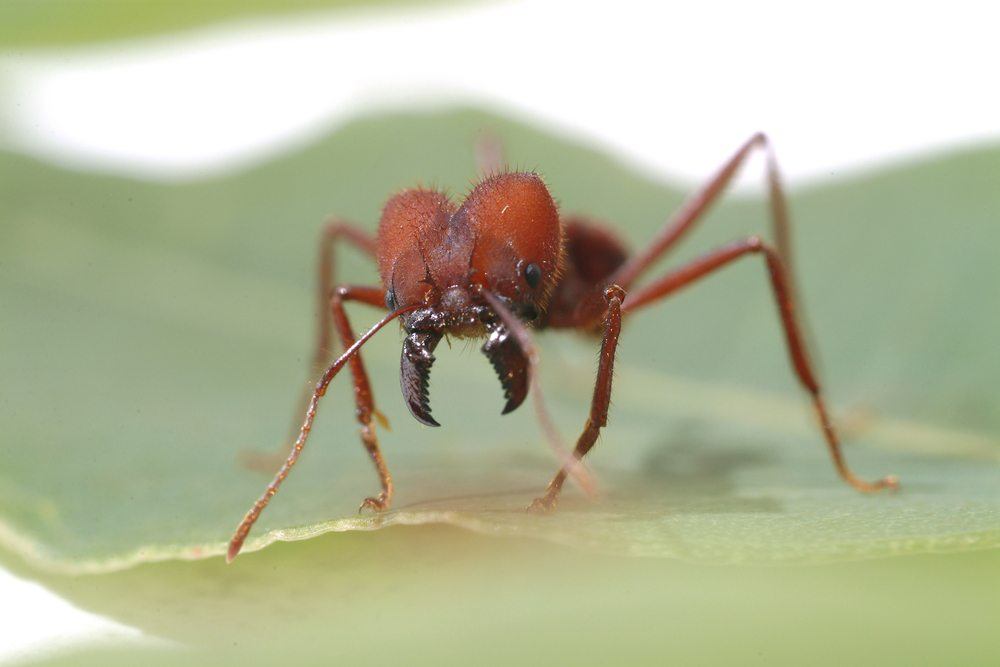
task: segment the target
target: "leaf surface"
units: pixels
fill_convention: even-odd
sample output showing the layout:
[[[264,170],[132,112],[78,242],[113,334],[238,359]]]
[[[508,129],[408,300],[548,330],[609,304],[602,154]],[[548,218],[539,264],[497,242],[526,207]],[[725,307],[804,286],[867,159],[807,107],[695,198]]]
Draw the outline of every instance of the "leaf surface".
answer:
[[[862,497],[838,481],[788,364],[763,267],[751,258],[625,323],[610,423],[589,460],[603,491],[595,503],[570,490],[557,514],[538,518],[521,510],[544,486],[555,464],[527,407],[501,419],[502,392],[477,343],[441,344],[431,382],[431,403],[442,429],[422,428],[408,416],[398,389],[400,336],[391,326],[364,350],[379,407],[393,425],[379,434],[398,489],[394,511],[378,518],[356,514],[359,500],[377,490],[377,481],[358,439],[347,374],[337,379],[321,406],[317,426],[302,460],[252,533],[246,550],[329,531],[368,530],[399,524],[447,523],[489,534],[536,538],[610,554],[675,557],[698,563],[829,561],[996,546],[1000,538],[1000,402],[995,391],[1000,375],[1000,312],[996,307],[1000,151],[981,149],[794,191],[791,202],[804,301],[830,401],[849,440],[848,460],[862,476],[900,475],[900,493]],[[267,478],[240,468],[237,455],[246,449],[276,449],[287,436],[311,350],[315,241],[324,216],[336,212],[374,231],[382,202],[397,189],[419,183],[440,185],[461,198],[474,176],[472,142],[483,129],[501,136],[513,164],[538,166],[565,212],[587,212],[613,224],[635,248],[650,237],[688,189],[659,185],[606,156],[487,113],[391,114],[354,121],[314,145],[248,171],[206,181],[158,184],[63,170],[11,154],[0,156],[0,387],[0,542],[38,567],[67,572],[109,571],[148,561],[217,555]],[[586,417],[596,360],[596,342],[573,333],[541,334],[546,393],[564,438],[575,437]],[[766,206],[756,198],[729,198],[656,272],[738,236],[767,230]],[[376,273],[364,259],[347,249],[339,254],[338,275],[350,283],[375,283]],[[351,320],[360,331],[379,317],[373,308],[353,307]]]

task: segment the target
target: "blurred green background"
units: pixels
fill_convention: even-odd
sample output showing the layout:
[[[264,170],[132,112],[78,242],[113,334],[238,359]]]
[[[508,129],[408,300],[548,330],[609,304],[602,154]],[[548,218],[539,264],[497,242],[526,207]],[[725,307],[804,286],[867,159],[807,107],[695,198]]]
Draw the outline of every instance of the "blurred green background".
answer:
[[[218,24],[236,20],[271,20],[319,10],[355,10],[370,7],[391,9],[445,3],[437,0],[285,0],[212,0],[205,2],[194,0],[170,1],[156,0],[12,0],[0,4],[0,46],[13,50],[41,47],[56,47],[160,34]],[[448,0],[448,4],[456,4],[456,0]]]
[[[89,648],[47,659],[51,664],[231,664],[268,659],[313,663],[563,662],[817,664],[852,662],[990,664],[1000,655],[995,629],[1000,535],[999,348],[995,343],[1000,149],[986,146],[792,191],[791,202],[802,292],[830,401],[849,442],[847,457],[861,476],[901,475],[901,493],[864,498],[838,481],[790,370],[762,266],[750,259],[628,322],[620,350],[611,420],[590,460],[603,490],[595,503],[570,490],[558,514],[537,518],[520,510],[543,486],[555,466],[527,407],[501,419],[501,388],[475,343],[439,348],[430,398],[442,429],[423,429],[408,416],[398,392],[399,334],[389,326],[364,351],[379,406],[393,426],[380,437],[399,490],[394,511],[380,519],[355,514],[360,499],[376,490],[376,479],[357,439],[348,383],[340,377],[324,401],[309,450],[250,538],[248,551],[282,540],[321,537],[246,553],[227,568],[220,555],[233,528],[268,479],[237,466],[241,450],[276,448],[285,436],[305,374],[312,336],[315,243],[322,219],[336,212],[374,230],[384,198],[400,188],[424,182],[462,197],[475,177],[472,145],[484,131],[501,138],[512,163],[542,172],[564,212],[585,212],[606,220],[639,248],[691,188],[654,182],[598,151],[480,109],[363,116],[312,144],[235,173],[167,185],[68,169],[9,152],[0,156],[0,562],[17,575],[39,581],[70,601],[172,642],[168,645]],[[571,334],[541,335],[544,384],[562,433],[573,436],[585,421],[596,357],[595,341]],[[657,272],[730,239],[767,230],[766,205],[756,197],[729,197]],[[364,259],[347,250],[339,255],[339,275],[349,282],[373,282],[376,273]],[[358,306],[350,311],[356,329],[374,321],[378,312]]]

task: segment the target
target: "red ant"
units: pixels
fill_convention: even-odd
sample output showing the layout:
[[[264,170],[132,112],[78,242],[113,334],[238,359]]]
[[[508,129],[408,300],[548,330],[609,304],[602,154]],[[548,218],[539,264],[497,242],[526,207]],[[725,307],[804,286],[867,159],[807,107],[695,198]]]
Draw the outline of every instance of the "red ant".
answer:
[[[345,363],[351,367],[361,439],[377,470],[383,491],[364,500],[360,509],[388,510],[394,485],[377,443],[372,416],[378,416],[359,350],[382,326],[399,317],[405,334],[401,358],[401,390],[411,414],[424,425],[438,426],[428,405],[428,381],[436,347],[443,336],[486,338],[482,349],[499,376],[506,400],[504,415],[518,408],[532,388],[544,429],[558,451],[558,439],[544,410],[534,370],[538,358],[528,328],[577,329],[603,336],[590,413],[573,451],[529,510],[552,510],[567,476],[572,474],[587,488],[587,477],[578,462],[591,449],[607,420],[615,357],[623,316],[654,304],[742,257],[758,254],[765,262],[794,372],[810,396],[835,468],[844,481],[863,493],[899,486],[894,475],[870,483],[859,478],[848,468],[812,366],[796,313],[790,262],[787,208],[774,155],[766,136],[758,133],[741,146],[705,186],[690,198],[642,251],[632,256],[611,232],[582,217],[561,218],[545,184],[536,173],[496,171],[479,182],[459,207],[437,189],[407,189],[387,200],[375,238],[353,225],[334,220],[323,231],[320,256],[320,321],[315,364],[320,369],[326,366],[331,320],[346,349],[323,373],[312,391],[298,437],[272,482],[246,515],[230,542],[227,559],[234,559],[251,528],[297,460],[309,435],[320,398]],[[751,152],[757,148],[765,149],[775,247],[755,235],[732,242],[633,290],[634,282],[686,234],[718,198]],[[333,245],[340,239],[350,243],[376,259],[382,286],[343,285],[330,290]],[[352,300],[390,311],[357,340],[343,307]]]

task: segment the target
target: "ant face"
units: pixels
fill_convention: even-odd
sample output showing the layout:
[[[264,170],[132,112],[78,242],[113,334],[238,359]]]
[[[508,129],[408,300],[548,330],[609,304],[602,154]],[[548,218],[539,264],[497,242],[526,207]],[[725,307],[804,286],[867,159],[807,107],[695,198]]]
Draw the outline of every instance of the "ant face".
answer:
[[[541,179],[533,173],[510,173],[489,177],[476,186],[458,210],[444,194],[434,190],[418,189],[406,190],[390,199],[384,209],[378,236],[378,265],[389,308],[422,305],[456,321],[448,333],[461,334],[460,320],[465,311],[484,302],[475,295],[480,288],[490,290],[527,319],[543,310],[558,276],[562,247],[562,232],[555,203]]]
[[[476,230],[476,240],[471,259],[471,266],[482,286],[506,301],[526,319],[533,319],[545,306],[558,276],[562,250],[562,231],[555,203],[541,179],[532,173],[511,173],[488,178],[473,190],[455,217],[469,220],[468,224]]]
[[[483,349],[499,375],[507,398],[506,413],[518,406],[526,395],[526,360],[482,295],[485,289],[499,298],[515,315],[528,322],[538,319],[558,278],[562,252],[562,231],[555,203],[541,179],[533,173],[507,173],[489,177],[476,186],[458,209],[439,191],[418,189],[404,191],[387,202],[378,232],[378,262],[388,308],[422,306],[401,318],[407,334],[403,349],[401,380],[404,395],[413,415],[424,424],[436,425],[427,406],[427,390],[433,350],[443,335],[488,337]]]

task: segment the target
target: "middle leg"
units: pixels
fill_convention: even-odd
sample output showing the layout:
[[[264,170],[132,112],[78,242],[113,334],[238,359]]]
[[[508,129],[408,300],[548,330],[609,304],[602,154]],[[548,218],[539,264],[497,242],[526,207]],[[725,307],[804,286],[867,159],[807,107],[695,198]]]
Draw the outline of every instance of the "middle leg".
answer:
[[[308,405],[312,391],[311,383],[326,367],[334,350],[331,332],[331,302],[336,271],[335,262],[336,246],[342,242],[346,242],[374,259],[376,244],[375,238],[353,223],[335,217],[327,220],[323,227],[318,246],[317,277],[317,325],[315,342],[309,372],[309,382],[303,386],[290,426],[290,435],[294,436],[298,429],[300,414]],[[240,461],[245,468],[268,473],[278,466],[289,453],[290,444],[275,452],[245,451],[240,453]],[[384,425],[384,417],[376,411],[375,416]],[[382,301],[373,305],[383,306]],[[344,342],[344,349],[350,346]]]
[[[375,239],[366,231],[354,224],[338,218],[332,218],[325,223],[321,234],[317,267],[317,309],[318,314],[315,346],[310,374],[310,379],[323,371],[333,353],[330,328],[330,319],[333,311],[329,308],[333,293],[333,286],[335,278],[335,246],[340,241],[345,241],[362,251],[367,256],[374,259],[376,247]],[[348,342],[342,341],[344,349],[350,346]],[[383,302],[379,301],[373,305],[381,306]]]
[[[704,186],[689,198],[654,237],[646,248],[631,258],[618,269],[608,282],[629,290],[637,279],[687,234],[721,196],[755,148],[765,150],[768,191],[774,238],[779,256],[791,275],[793,269],[787,204],[775,155],[769,139],[764,133],[756,133],[739,148]]]

